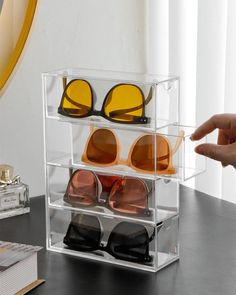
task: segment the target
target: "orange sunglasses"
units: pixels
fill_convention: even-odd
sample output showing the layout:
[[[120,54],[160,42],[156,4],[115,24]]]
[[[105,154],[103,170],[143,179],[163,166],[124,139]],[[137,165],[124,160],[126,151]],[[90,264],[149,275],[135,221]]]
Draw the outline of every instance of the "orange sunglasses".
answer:
[[[181,129],[174,148],[172,149],[168,138],[160,134],[147,134],[139,136],[132,145],[129,152],[127,160],[120,159],[120,146],[118,138],[114,132],[108,129],[100,128],[95,130],[91,126],[90,134],[87,141],[84,152],[82,156],[82,161],[96,166],[105,167],[116,165],[126,165],[136,170],[144,173],[171,174],[176,174],[176,170],[172,163],[172,158],[178,149],[182,141],[185,132]],[[156,154],[155,151],[155,143],[156,145]]]

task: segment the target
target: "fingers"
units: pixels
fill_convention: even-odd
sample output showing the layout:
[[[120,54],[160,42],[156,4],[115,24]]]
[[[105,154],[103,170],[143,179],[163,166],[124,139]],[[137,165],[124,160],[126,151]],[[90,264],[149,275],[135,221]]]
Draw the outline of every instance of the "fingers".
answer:
[[[191,137],[192,140],[198,140],[202,138],[206,135],[210,133],[214,130],[218,128],[221,129],[235,129],[236,127],[236,114],[219,114],[212,116],[210,119],[205,122],[195,130]]]
[[[219,129],[218,136],[217,144],[220,145],[226,145],[230,143],[229,140],[229,136],[221,129]]]
[[[195,150],[197,153],[205,156],[210,158],[221,162],[223,166],[231,165],[235,166],[236,162],[236,143],[229,145],[205,144],[202,144],[196,147]]]
[[[225,146],[221,146],[214,144],[201,144],[195,148],[196,153],[203,155],[215,160],[220,161],[224,161],[225,153]]]

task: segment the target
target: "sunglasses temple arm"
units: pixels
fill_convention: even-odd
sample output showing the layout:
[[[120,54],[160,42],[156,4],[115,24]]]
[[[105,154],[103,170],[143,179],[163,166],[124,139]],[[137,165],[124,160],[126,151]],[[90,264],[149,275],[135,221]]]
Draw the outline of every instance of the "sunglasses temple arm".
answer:
[[[183,140],[184,136],[184,131],[182,130],[181,129],[177,138],[175,146],[172,151],[172,154],[175,154],[179,148]]]
[[[67,77],[63,77],[62,79],[63,85],[63,90],[65,90],[67,83]]]
[[[147,197],[150,195],[153,189],[152,184],[152,182],[146,181],[144,181],[144,184],[146,188],[147,192]]]
[[[150,260],[151,258],[151,256],[149,256],[149,250],[147,247],[146,251],[145,256],[139,253],[135,252],[131,250],[129,250],[129,248],[125,246],[116,246],[115,248],[114,246],[114,251],[122,254],[130,255],[131,257],[135,254],[136,257],[142,262],[144,260]],[[143,246],[143,244],[141,245],[135,245],[135,247]],[[132,249],[133,247],[134,246],[130,247]]]
[[[146,99],[145,100],[145,105],[147,105],[150,101],[151,100],[153,95],[152,87],[151,85],[149,93]]]
[[[121,109],[113,111],[112,111],[108,114],[112,117],[118,117],[123,115],[123,116],[128,113],[134,111],[138,110],[142,108],[143,108],[143,104],[132,108],[125,109]],[[138,119],[138,116],[132,115],[128,115],[126,116],[131,116],[135,118],[136,116]]]
[[[163,221],[160,222],[156,224],[157,234],[158,234],[161,229],[163,225]],[[149,242],[151,242],[155,236],[155,228],[150,238]]]
[[[63,96],[64,98],[64,95],[66,99],[73,105],[78,107],[82,109],[83,112],[83,109],[87,111],[91,109],[87,106],[76,102],[71,99],[67,94],[68,93],[64,93]]]
[[[73,168],[70,167],[69,170],[69,178],[71,178],[73,173]]]

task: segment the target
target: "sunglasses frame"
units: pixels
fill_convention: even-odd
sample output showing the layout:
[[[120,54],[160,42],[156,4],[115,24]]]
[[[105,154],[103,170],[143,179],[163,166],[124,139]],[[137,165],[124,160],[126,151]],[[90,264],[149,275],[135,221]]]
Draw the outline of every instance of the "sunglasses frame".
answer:
[[[145,105],[147,105],[151,99],[152,97],[152,86],[150,89],[147,99],[145,99],[142,89],[137,85],[130,83],[119,83],[113,86],[107,93],[104,99],[101,110],[95,110],[94,107],[94,101],[96,101],[96,94],[93,88],[89,82],[87,80],[83,79],[74,79],[67,83],[67,78],[63,77],[63,85],[64,89],[59,107],[58,108],[58,113],[64,116],[75,118],[83,118],[95,115],[96,116],[100,116],[110,121],[115,123],[128,124],[146,124],[150,123],[150,118],[146,117],[145,114]],[[138,108],[138,109],[142,109],[142,116],[133,121],[128,121],[128,122],[116,120],[109,117],[105,114],[105,107],[106,101],[111,92],[117,87],[123,85],[133,86],[135,87],[140,91],[142,98],[142,103]],[[91,94],[91,107],[89,111],[84,115],[78,116],[70,114],[65,113],[62,106],[64,101],[64,99],[68,99],[71,103],[76,105],[77,103],[72,101],[68,96],[66,92],[68,88],[74,81],[82,81],[87,83],[89,87]],[[126,110],[118,110],[114,112],[124,111],[123,112]]]
[[[120,154],[121,146],[118,138],[114,131],[110,130],[111,129],[100,128],[94,129],[94,127],[90,125],[90,134],[87,140],[81,159],[83,162],[100,167],[109,167],[115,165],[125,165],[129,167],[130,167],[136,171],[144,173],[161,175],[165,174],[166,175],[176,174],[176,169],[173,165],[173,156],[177,151],[182,142],[182,140],[184,136],[184,131],[182,130],[180,131],[175,144],[174,148],[172,150],[171,144],[168,138],[163,135],[157,133],[154,135],[149,135],[151,136],[159,136],[166,141],[167,144],[169,149],[169,163],[167,168],[163,170],[158,171],[157,168],[155,171],[145,170],[135,167],[132,163],[131,157],[135,146],[140,139],[144,136],[148,135],[150,134],[148,134],[140,135],[132,144],[129,150],[128,156],[126,160],[120,159]],[[89,160],[87,156],[87,151],[89,143],[93,135],[97,130],[107,130],[112,133],[115,139],[116,143],[117,150],[116,157],[114,161],[110,163],[104,164],[97,163]],[[159,160],[163,160],[167,158],[164,156]]]
[[[121,213],[126,215],[130,215],[141,216],[150,217],[152,214],[151,210],[148,207],[148,198],[151,193],[152,189],[148,187],[148,186],[145,181],[139,178],[131,177],[127,176],[119,177],[111,184],[111,187],[109,192],[108,195],[105,200],[101,201],[98,200],[102,200],[101,198],[103,185],[98,176],[94,171],[88,170],[79,169],[75,171],[72,174],[68,183],[66,191],[63,198],[65,202],[66,202],[77,207],[82,207],[86,208],[98,206],[102,206],[107,208],[112,211]],[[144,188],[145,188],[146,194],[146,209],[140,208],[138,213],[132,212],[124,212],[121,210],[117,210],[111,206],[109,202],[109,198],[111,197],[111,192],[114,186],[117,182],[118,181],[122,180],[126,180],[127,179],[133,179],[142,183]],[[71,184],[71,182],[74,176],[81,171],[85,171],[92,174],[96,180],[96,201],[93,203],[89,205],[79,204],[70,200],[69,197],[69,188]]]
[[[97,220],[99,224],[99,243],[98,247],[93,246],[89,249],[83,249],[74,244],[73,246],[68,240],[68,238],[71,228],[78,228],[79,223],[77,224],[72,220],[76,217],[73,217],[73,218],[69,225],[65,236],[63,240],[64,243],[69,247],[78,251],[85,252],[91,252],[99,250],[104,251],[108,253],[117,259],[128,261],[136,263],[149,263],[153,261],[153,257],[149,254],[149,246],[150,242],[154,239],[155,235],[155,230],[156,228],[159,232],[162,227],[163,223],[164,222],[159,222],[154,229],[150,237],[149,234],[145,226],[141,224],[138,224],[143,227],[145,231],[148,238],[148,239],[145,243],[134,245],[136,246],[130,247],[131,249],[134,248],[141,246],[146,246],[146,250],[142,260],[140,256],[135,259],[127,258],[125,259],[114,253],[110,250],[110,245],[111,243],[110,238],[114,231],[119,225],[123,223],[127,223],[137,225],[137,224],[132,222],[122,221],[116,224],[110,232],[108,237],[106,247],[102,242],[102,238],[104,235],[104,229],[102,224],[99,218],[98,217],[93,215]],[[126,251],[127,254],[129,248],[127,247],[120,245],[121,246],[117,246],[117,248],[124,248],[124,252]],[[75,216],[81,215],[82,216],[86,214],[76,214]]]

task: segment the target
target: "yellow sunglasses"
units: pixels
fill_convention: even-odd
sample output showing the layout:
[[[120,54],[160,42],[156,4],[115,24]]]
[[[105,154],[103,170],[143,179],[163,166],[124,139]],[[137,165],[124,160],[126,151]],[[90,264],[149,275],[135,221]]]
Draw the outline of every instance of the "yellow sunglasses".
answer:
[[[88,81],[81,79],[73,79],[66,85],[66,79],[64,79],[64,90],[58,110],[58,113],[65,116],[76,118],[82,118],[94,115],[103,117],[113,122],[133,124],[146,124],[150,122],[150,118],[145,116],[145,107],[150,101],[152,97],[152,87],[151,87],[147,98],[145,99],[143,92],[139,86],[133,84],[123,83],[118,84],[111,88],[105,98],[102,107],[100,111],[94,109],[94,101],[96,101],[96,95],[91,85]]]

